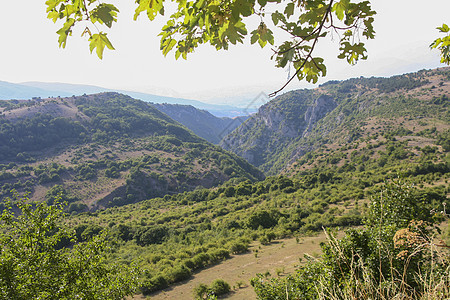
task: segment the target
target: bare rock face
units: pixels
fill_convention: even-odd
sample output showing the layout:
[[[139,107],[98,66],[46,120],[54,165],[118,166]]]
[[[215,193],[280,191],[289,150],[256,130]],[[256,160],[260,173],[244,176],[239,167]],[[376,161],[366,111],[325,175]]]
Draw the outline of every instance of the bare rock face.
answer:
[[[333,98],[327,95],[322,95],[316,99],[313,105],[308,108],[305,114],[305,122],[307,122],[307,127],[303,133],[303,137],[307,136],[310,131],[314,128],[314,125],[328,113],[335,109],[337,105]]]
[[[258,112],[230,134],[223,139],[220,145],[227,150],[231,151],[247,160],[254,165],[266,169],[265,164],[268,166],[270,161],[294,142],[308,135],[322,118],[337,107],[335,100],[331,96],[315,94],[309,91],[301,90],[287,93],[273,100],[260,108]],[[296,151],[292,148],[292,154]]]

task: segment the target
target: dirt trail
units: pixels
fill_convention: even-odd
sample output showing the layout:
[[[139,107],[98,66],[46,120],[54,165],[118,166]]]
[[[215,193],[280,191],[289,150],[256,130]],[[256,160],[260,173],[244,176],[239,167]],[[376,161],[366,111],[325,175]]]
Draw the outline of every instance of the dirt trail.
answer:
[[[303,258],[304,254],[307,253],[314,256],[320,254],[320,242],[325,241],[325,236],[322,232],[319,236],[299,238],[299,244],[295,238],[278,240],[274,243],[267,246],[262,246],[255,244],[250,248],[251,252],[239,255],[235,255],[231,258],[219,264],[203,270],[195,274],[188,280],[164,290],[150,296],[151,300],[175,299],[184,300],[193,299],[193,288],[201,283],[209,285],[215,279],[222,279],[229,283],[233,287],[231,292],[225,299],[243,300],[252,299],[256,299],[256,295],[249,283],[250,279],[257,273],[264,273],[268,270],[272,276],[277,276],[276,271],[282,270],[281,276],[285,275],[294,271],[295,266],[299,264],[299,258]],[[242,282],[243,286],[239,289],[236,282]],[[138,296],[134,299],[146,299],[142,296]],[[258,249],[257,257],[255,257],[255,250]]]

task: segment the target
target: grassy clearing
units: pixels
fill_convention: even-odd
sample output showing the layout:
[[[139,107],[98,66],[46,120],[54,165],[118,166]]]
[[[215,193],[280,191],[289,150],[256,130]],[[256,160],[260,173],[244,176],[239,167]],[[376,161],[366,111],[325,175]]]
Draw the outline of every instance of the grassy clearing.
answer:
[[[257,242],[251,245],[249,253],[239,255],[235,255],[230,259],[194,274],[191,279],[151,295],[151,299],[159,300],[166,299],[193,299],[192,289],[201,283],[209,285],[212,281],[219,278],[223,279],[232,286],[232,292],[223,298],[226,299],[255,299],[256,295],[253,289],[250,285],[249,281],[257,273],[266,273],[267,271],[273,276],[277,276],[277,270],[281,277],[293,272],[300,262],[298,258],[302,258],[306,254],[314,256],[319,255],[320,251],[320,243],[326,240],[325,235],[322,233],[316,236],[304,237],[298,238],[298,244],[296,238],[278,240],[268,246],[263,246]],[[140,299],[146,299],[142,294],[134,297]]]

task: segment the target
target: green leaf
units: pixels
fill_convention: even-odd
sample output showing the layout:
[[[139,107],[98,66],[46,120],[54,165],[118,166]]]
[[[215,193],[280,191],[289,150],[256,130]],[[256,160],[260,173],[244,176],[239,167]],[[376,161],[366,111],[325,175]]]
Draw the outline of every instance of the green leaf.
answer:
[[[276,26],[280,20],[284,23],[286,23],[286,19],[284,15],[277,11],[271,14],[271,16],[272,20],[274,25]]]
[[[65,0],[48,0],[44,3],[48,6],[47,7],[46,11],[47,13],[51,11],[56,10],[56,8]]]
[[[85,9],[85,6],[83,0],[72,0],[73,5],[76,11],[78,11],[82,9]]]
[[[232,15],[235,20],[238,20],[240,17],[240,15],[247,17],[253,14],[254,10],[253,9],[254,3],[253,1],[245,0],[236,0],[233,5],[232,8]]]
[[[260,38],[259,35],[258,30],[255,30],[251,32],[252,36],[251,37],[251,44],[252,44],[256,43],[259,39]]]
[[[284,11],[284,13],[288,18],[293,15],[294,11],[294,3],[292,2],[290,3],[288,3]]]
[[[229,23],[227,28],[226,29],[223,34],[223,37],[227,37],[230,43],[234,45],[238,42],[241,43],[243,42],[243,36],[247,34],[247,31],[245,27],[245,24],[240,21],[237,22],[233,24]]]
[[[438,38],[435,40],[433,42],[430,46],[431,49],[436,48],[434,49],[439,49],[441,58],[440,62],[445,64],[450,65],[450,34],[442,38]],[[449,27],[445,24],[442,25],[444,26],[436,28],[442,32],[450,32],[450,31]]]
[[[60,13],[54,10],[48,13],[47,18],[52,20],[55,24],[56,22],[60,17]]]
[[[96,51],[98,58],[102,59],[105,46],[110,50],[114,50],[114,48],[111,43],[107,37],[106,33],[101,32],[98,34],[94,34],[89,38],[90,44],[90,49],[91,53],[96,47]]]
[[[438,30],[440,30],[440,32],[449,32],[450,30],[449,26],[447,24],[443,24],[441,27],[437,27]]]
[[[91,19],[94,24],[97,20],[100,24],[104,24],[111,29],[112,23],[117,21],[117,12],[120,12],[119,11],[114,5],[110,4],[106,4],[102,3],[92,10],[91,15]]]
[[[258,4],[259,3],[261,7],[263,7],[267,4],[267,0],[258,0]]]
[[[75,20],[73,19],[69,19],[64,23],[63,27],[58,30],[57,33],[59,36],[58,40],[59,44],[59,47],[65,48],[67,40],[67,38],[72,32],[72,28],[75,22]]]
[[[332,12],[333,10],[338,18],[338,19],[342,21],[344,18],[346,10],[347,11],[349,4],[349,0],[341,0],[333,5]]]
[[[163,53],[164,56],[166,56],[173,48],[177,43],[175,39],[169,38],[171,39],[167,39],[161,43],[161,49]]]
[[[147,11],[147,15],[150,20],[154,20],[156,16],[159,13],[164,15],[164,11],[163,0],[137,0],[135,1],[139,4],[135,11],[134,18],[134,20],[138,20],[137,19],[141,12]]]
[[[338,56],[339,59],[343,59],[346,58],[347,62],[352,65],[355,65],[359,59],[363,59],[363,60],[367,59],[367,55],[365,55],[365,51],[366,51],[364,44],[365,43],[360,43],[352,44],[349,42],[345,41],[341,42],[341,46],[340,48],[341,52]]]

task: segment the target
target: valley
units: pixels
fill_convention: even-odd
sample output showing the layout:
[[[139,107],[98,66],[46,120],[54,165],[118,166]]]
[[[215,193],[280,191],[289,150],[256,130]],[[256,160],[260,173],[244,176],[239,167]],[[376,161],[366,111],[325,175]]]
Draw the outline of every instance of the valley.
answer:
[[[21,193],[28,192],[33,200],[49,200],[57,193],[51,194],[57,189],[69,203],[75,211],[80,211],[130,203],[150,198],[192,190],[199,187],[207,188],[215,186],[234,177],[243,177],[252,181],[263,178],[262,173],[243,160],[208,143],[148,104],[120,94],[106,93],[87,96],[64,98],[39,99],[17,102],[3,102],[0,139],[3,145],[0,155],[2,169],[0,176],[2,181],[1,198],[11,196],[10,190],[14,189]]]
[[[326,272],[334,274],[338,287],[343,277],[333,262],[356,252],[370,263],[383,261],[373,256],[381,251],[372,242],[378,231],[372,229],[375,223],[389,236],[390,255],[407,250],[392,245],[393,230],[404,230],[414,218],[440,225],[449,217],[439,212],[449,207],[450,181],[450,67],[385,78],[361,78],[328,82],[315,89],[287,92],[261,107],[258,112],[233,127],[233,119],[220,119],[191,106],[147,103],[118,93],[104,93],[63,98],[0,101],[0,209],[7,209],[7,199],[20,204],[19,198],[50,204],[66,202],[66,214],[60,221],[60,226],[72,229],[73,241],[66,241],[67,248],[101,237],[111,246],[105,259],[107,265],[127,268],[135,265],[140,271],[138,297],[156,299],[191,299],[195,288],[201,283],[209,285],[214,279],[223,279],[234,287],[226,299],[269,299],[292,283],[292,296],[310,298],[315,276],[326,286]],[[323,229],[339,232],[340,242],[324,238]],[[385,229],[373,212],[381,214],[390,227]],[[304,252],[313,255],[296,268]],[[334,255],[333,245],[340,245],[343,256]],[[444,227],[443,240],[450,241],[450,230]],[[220,135],[226,129],[230,133],[222,139]],[[401,266],[400,257],[390,258]]]

